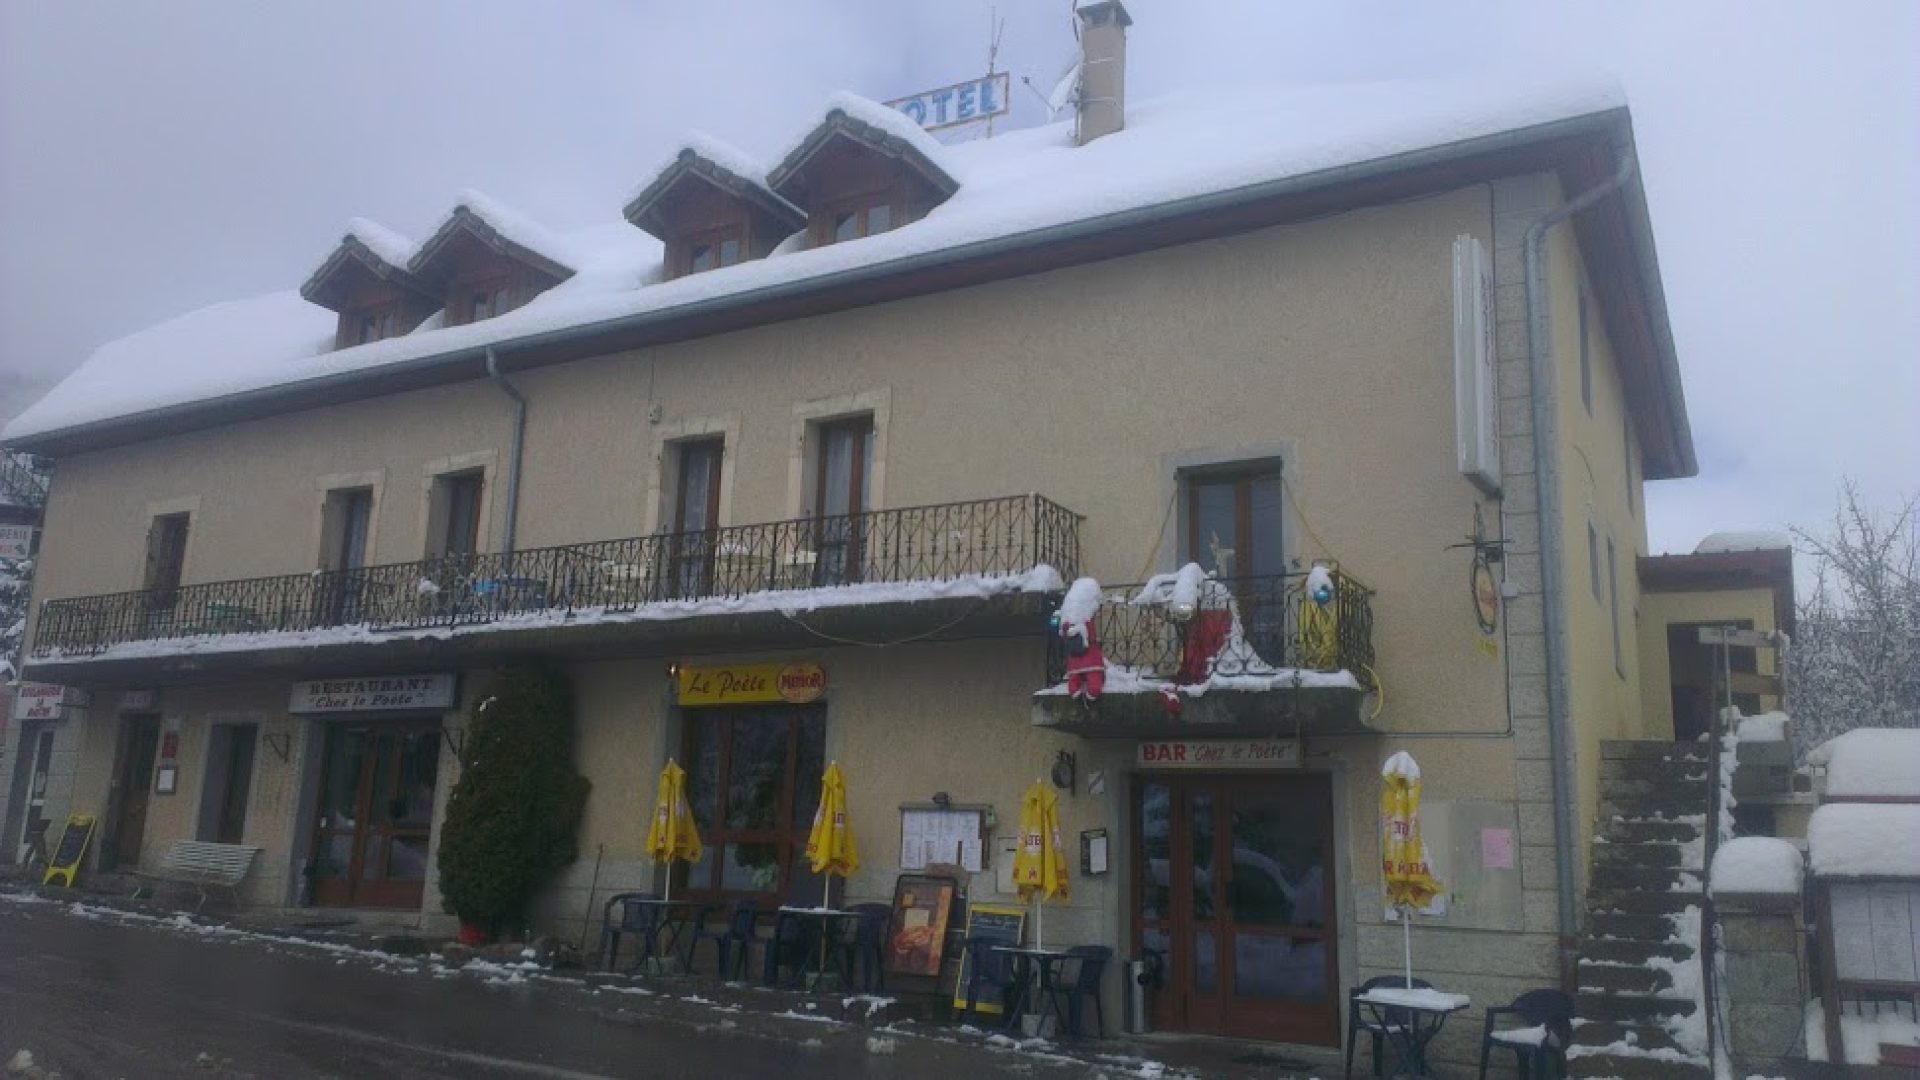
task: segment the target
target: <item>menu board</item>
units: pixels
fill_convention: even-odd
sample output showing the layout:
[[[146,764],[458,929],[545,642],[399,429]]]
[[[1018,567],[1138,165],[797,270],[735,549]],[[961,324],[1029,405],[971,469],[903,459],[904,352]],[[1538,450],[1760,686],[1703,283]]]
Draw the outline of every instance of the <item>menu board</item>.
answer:
[[[980,872],[984,867],[983,838],[983,810],[973,809],[903,808],[900,868],[904,870],[920,870],[934,864],[956,864],[969,872]]]
[[[1020,907],[975,904],[969,906],[965,935],[966,939],[983,938],[1016,947],[1021,943],[1026,910]],[[1005,1005],[1001,988],[982,984],[975,1006],[979,1012],[994,1014],[1003,1013]],[[971,973],[971,955],[963,953],[954,995],[954,1008],[965,1009],[967,1005],[968,983]]]
[[[96,820],[92,815],[74,814],[67,819],[62,835],[46,869],[43,884],[73,887],[82,860],[95,830]]]
[[[886,955],[885,970],[889,973],[933,977],[939,974],[944,955],[946,933],[956,892],[955,882],[951,879],[919,875],[902,875],[897,878],[893,903],[892,932]]]

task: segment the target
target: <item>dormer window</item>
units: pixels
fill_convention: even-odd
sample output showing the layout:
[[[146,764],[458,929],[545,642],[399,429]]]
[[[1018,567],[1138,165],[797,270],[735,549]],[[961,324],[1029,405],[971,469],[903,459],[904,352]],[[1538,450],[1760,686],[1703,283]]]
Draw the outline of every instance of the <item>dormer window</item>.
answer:
[[[836,95],[826,116],[767,177],[774,192],[809,211],[809,243],[816,247],[874,236],[919,219],[957,191],[959,184],[941,165],[942,147],[897,111],[849,95]]]
[[[416,249],[411,241],[372,222],[356,219],[333,253],[301,288],[304,298],[338,313],[335,348],[348,348],[409,333],[443,304],[436,291],[406,268]]]
[[[513,301],[514,291],[510,285],[502,281],[487,283],[477,283],[467,287],[467,304],[463,322],[477,322],[509,311],[517,306]]]
[[[724,268],[765,255],[804,225],[807,219],[799,210],[772,192],[760,177],[762,169],[742,152],[705,136],[691,135],[683,148],[644,186],[624,210],[627,221],[665,243],[665,272],[669,279]]]
[[[573,276],[574,270],[555,258],[562,245],[546,232],[519,215],[474,192],[467,192],[430,239],[423,243],[410,268],[419,277],[439,284],[448,326],[484,321],[524,306],[547,289]]]

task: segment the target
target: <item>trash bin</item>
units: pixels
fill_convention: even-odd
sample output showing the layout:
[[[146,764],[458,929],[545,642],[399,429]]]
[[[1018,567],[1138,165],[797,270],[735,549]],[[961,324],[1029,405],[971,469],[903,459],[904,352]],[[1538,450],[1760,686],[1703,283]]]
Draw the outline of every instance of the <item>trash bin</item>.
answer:
[[[1151,994],[1162,984],[1164,973],[1164,956],[1157,952],[1150,952],[1126,963],[1126,976],[1123,987],[1125,998],[1125,1027],[1128,1034],[1147,1034],[1150,1030],[1148,1004]]]

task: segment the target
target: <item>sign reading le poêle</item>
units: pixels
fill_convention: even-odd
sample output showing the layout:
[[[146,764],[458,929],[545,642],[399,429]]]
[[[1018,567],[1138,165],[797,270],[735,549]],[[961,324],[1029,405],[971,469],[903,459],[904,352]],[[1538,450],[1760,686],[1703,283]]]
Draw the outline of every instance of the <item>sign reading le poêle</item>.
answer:
[[[321,679],[295,683],[291,690],[289,712],[299,714],[402,710],[447,710],[455,705],[456,681],[453,673]]]
[[[817,663],[803,662],[787,664],[759,664],[706,667],[681,666],[678,671],[678,703],[682,706],[707,706],[782,702],[802,704],[818,700],[825,693],[826,673]]]
[[[1300,745],[1296,740],[1276,739],[1215,740],[1178,739],[1141,742],[1137,749],[1136,764],[1146,768],[1200,768],[1219,769],[1242,768],[1291,768],[1300,765]]]

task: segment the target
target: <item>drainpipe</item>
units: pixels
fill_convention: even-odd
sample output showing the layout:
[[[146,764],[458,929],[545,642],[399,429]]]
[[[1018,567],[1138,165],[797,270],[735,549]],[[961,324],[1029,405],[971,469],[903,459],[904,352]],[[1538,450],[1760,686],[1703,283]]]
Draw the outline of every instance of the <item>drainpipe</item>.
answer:
[[[1531,372],[1531,400],[1535,439],[1535,470],[1545,630],[1548,724],[1553,800],[1560,959],[1563,983],[1573,976],[1579,922],[1576,891],[1576,779],[1572,769],[1574,746],[1569,714],[1568,646],[1565,616],[1558,487],[1556,380],[1547,320],[1544,244],[1548,232],[1556,225],[1571,218],[1619,190],[1635,175],[1636,163],[1631,155],[1624,157],[1615,176],[1586,191],[1533,223],[1524,234],[1523,249],[1527,330]]]
[[[510,561],[515,551],[518,499],[522,462],[527,409],[527,398],[499,372],[497,355],[493,347],[488,347],[485,354],[487,375],[493,382],[513,403],[513,429],[510,443],[505,484],[505,522],[502,546],[503,553]]]

